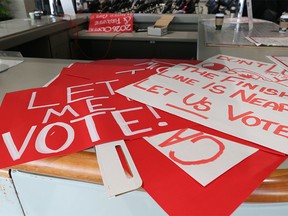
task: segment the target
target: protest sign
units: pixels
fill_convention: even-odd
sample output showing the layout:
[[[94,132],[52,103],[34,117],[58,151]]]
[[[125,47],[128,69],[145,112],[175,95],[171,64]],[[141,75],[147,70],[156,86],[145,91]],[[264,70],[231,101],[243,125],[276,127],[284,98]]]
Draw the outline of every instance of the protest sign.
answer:
[[[243,145],[198,131],[186,128],[179,130],[160,134],[148,137],[144,137],[144,139],[167,157],[189,175],[201,184],[201,185],[206,186],[215,179],[235,165],[237,164],[257,151],[258,149]]]
[[[51,83],[45,88],[37,88],[6,94],[0,109],[1,124],[0,133],[0,148],[2,155],[0,162],[2,168],[46,157],[70,153],[82,150],[98,144],[124,139],[131,139],[181,128],[185,125],[192,127],[195,123],[177,117],[132,100],[115,93],[116,89],[149,76],[165,69],[172,64],[155,62],[149,60],[127,61],[115,60],[115,64],[123,64],[117,68],[108,61],[92,64],[76,64],[68,68],[64,68],[62,73]]]
[[[133,30],[133,14],[122,14],[100,13],[98,14],[91,14],[90,19],[89,28],[88,32],[107,33],[113,33],[132,32]]]
[[[204,187],[184,172],[176,165],[152,146],[147,143],[144,139],[137,139],[135,140],[127,141],[126,144],[141,177],[143,182],[142,186],[159,205],[166,211],[168,215],[231,215],[236,208],[262,183],[265,178],[284,161],[286,157],[282,155],[273,154],[260,150],[250,156],[220,176],[208,185]]]
[[[275,64],[263,62],[247,59],[237,57],[222,55],[217,55],[199,63],[198,66],[208,69],[213,70],[224,72],[231,75],[238,75],[243,77],[250,78],[256,80],[260,80],[264,81],[273,82],[280,85],[284,87],[288,87],[288,71]]]
[[[148,78],[130,85],[116,91],[125,96],[154,107],[181,117],[198,123],[214,129],[267,147],[286,154],[288,153],[288,127],[286,119],[288,108],[287,98],[288,94],[287,88],[272,82],[265,82],[251,79],[246,77],[221,73],[209,70],[192,65],[184,64],[179,64],[160,74],[154,75]]]
[[[189,61],[172,61],[161,62],[153,60],[114,60],[112,61],[102,61],[84,64],[77,63],[68,68],[63,69],[62,73],[45,88],[38,88],[6,94],[0,109],[0,117],[1,121],[0,134],[1,167],[6,167],[33,160],[80,151],[89,147],[110,141],[124,139],[144,183],[143,187],[160,205],[169,215],[192,214],[212,214],[229,215],[263,180],[272,171],[286,158],[282,155],[272,154],[260,150],[255,153],[223,174],[205,187],[201,185],[181,170],[167,158],[140,137],[153,135],[181,128],[192,128],[196,130],[213,133],[217,136],[224,136],[239,143],[252,144],[235,137],[229,136],[185,119],[151,107],[145,104],[133,101],[116,93],[116,89],[137,81],[140,87],[139,81],[155,75],[165,78],[159,87],[148,89],[151,94],[157,93],[161,86],[171,81],[170,66],[180,63],[186,67]],[[218,85],[217,75],[207,71],[199,73],[202,78],[208,80],[203,90],[208,91],[217,99],[217,95],[225,95],[227,83],[240,88],[246,79],[238,79],[239,83],[235,85],[237,77],[224,78],[220,77],[223,82]],[[200,96],[199,103],[194,104],[186,98],[187,104],[199,111],[199,117],[204,116],[207,106],[209,109],[210,95],[204,97]],[[234,96],[244,98],[247,103],[260,103],[256,95],[244,97],[245,90]],[[239,120],[243,121],[254,120],[259,123],[258,119],[250,117],[251,111],[238,118],[233,115],[234,121]],[[193,89],[194,78],[176,77],[176,80],[184,80],[185,85],[189,86],[189,90]],[[272,108],[285,112],[285,104],[275,103],[273,107],[265,105],[267,109]],[[267,130],[281,125],[271,122],[263,121]],[[285,92],[273,90],[273,97],[285,98]],[[173,94],[174,88],[162,88],[164,96]],[[261,98],[266,93],[272,93],[265,88],[260,90],[257,86]],[[217,121],[222,119],[221,112],[217,112]],[[278,133],[285,132],[282,126],[282,131],[278,128]],[[175,86],[181,88],[177,82]],[[154,100],[149,94],[150,100]]]

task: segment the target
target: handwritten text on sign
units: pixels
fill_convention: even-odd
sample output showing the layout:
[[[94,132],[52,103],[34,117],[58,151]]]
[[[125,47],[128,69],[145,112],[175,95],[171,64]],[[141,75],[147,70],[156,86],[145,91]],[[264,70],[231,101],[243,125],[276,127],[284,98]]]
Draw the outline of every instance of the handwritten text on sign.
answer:
[[[209,70],[186,64],[180,64],[170,68],[165,72],[150,77],[146,79],[118,90],[117,92],[133,99],[179,116],[215,129],[270,148],[284,153],[288,153],[288,125],[287,121],[288,111],[288,90],[271,82],[264,82],[243,77],[230,75]]]
[[[222,55],[218,55],[205,60],[197,65],[204,68],[219,71],[224,72],[231,75],[238,75],[242,77],[245,77],[257,80],[272,82],[284,87],[288,87],[288,75],[287,71],[275,64],[240,58],[231,56]]]
[[[202,185],[205,186],[238,163],[257,151],[257,149],[243,145],[224,139],[197,131],[190,129],[182,129],[175,131],[169,132],[149,137],[145,137],[146,141],[148,142],[161,152],[184,171]]]
[[[133,14],[111,14],[108,13],[104,14],[93,14],[90,16],[89,31],[89,32],[108,33],[132,32],[133,30]]]
[[[131,139],[177,129],[190,122],[170,114],[155,110],[151,107],[132,100],[115,93],[116,89],[167,69],[172,64],[163,62],[157,62],[146,60],[126,62],[121,60],[115,60],[110,68],[111,62],[101,62],[97,64],[78,64],[63,70],[56,80],[51,83],[49,87],[33,89],[10,93],[6,95],[0,108],[1,125],[0,130],[0,152],[2,152],[0,160],[0,167],[5,167],[50,156],[72,153],[99,144],[129,137]],[[105,77],[101,72],[105,70]],[[119,63],[119,67],[114,66]]]

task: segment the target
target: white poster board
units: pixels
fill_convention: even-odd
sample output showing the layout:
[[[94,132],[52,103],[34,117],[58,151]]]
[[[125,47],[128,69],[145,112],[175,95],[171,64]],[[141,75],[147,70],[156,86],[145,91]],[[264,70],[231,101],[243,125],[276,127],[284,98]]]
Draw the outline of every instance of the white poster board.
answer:
[[[167,157],[180,168],[203,186],[207,185],[228,170],[243,160],[257,151],[258,149],[239,144],[231,141],[190,129],[183,129],[180,130],[169,132],[145,138],[145,140]]]
[[[198,64],[198,66],[208,69],[210,69],[226,73],[232,75],[238,75],[242,77],[245,77],[256,80],[270,82],[275,84],[282,88],[288,88],[288,71],[276,64],[258,61],[242,58],[224,55],[217,55],[203,61]]]
[[[272,56],[267,56],[267,57],[278,65],[282,68],[287,71],[287,77],[288,75],[288,55],[286,56],[280,56],[274,55]]]
[[[238,76],[212,71],[192,65],[186,64],[179,64],[159,74],[151,76],[146,79],[118,90],[117,92],[127,97],[149,105],[181,117],[217,130],[267,147],[288,154],[288,124],[287,120],[288,112],[288,89],[274,83],[255,80],[245,77]]]
[[[64,14],[64,15],[63,19],[68,20],[75,19],[76,17],[76,15],[72,0],[61,0],[61,4]]]

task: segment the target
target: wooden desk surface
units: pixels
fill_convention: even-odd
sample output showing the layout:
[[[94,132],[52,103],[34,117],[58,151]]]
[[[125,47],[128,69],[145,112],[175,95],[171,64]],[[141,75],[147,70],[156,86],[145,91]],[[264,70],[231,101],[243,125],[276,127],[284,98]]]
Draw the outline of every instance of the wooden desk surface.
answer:
[[[18,165],[10,168],[10,169],[14,169],[35,174],[45,175],[50,176],[81,181],[86,182],[101,184],[103,183],[96,156],[95,152],[83,151],[68,155],[55,157],[36,161],[34,161],[24,164]],[[247,202],[288,202],[288,169],[277,169],[254,191],[246,201]],[[9,176],[9,169],[0,170],[0,175],[7,177]]]

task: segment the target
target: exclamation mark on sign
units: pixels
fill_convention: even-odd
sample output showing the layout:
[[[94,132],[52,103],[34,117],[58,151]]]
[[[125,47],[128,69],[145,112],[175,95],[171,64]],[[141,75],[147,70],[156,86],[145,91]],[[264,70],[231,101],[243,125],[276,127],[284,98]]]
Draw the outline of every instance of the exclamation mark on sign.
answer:
[[[155,117],[156,119],[160,119],[161,117],[160,116],[156,111],[155,109],[154,111],[154,108],[150,106],[147,106],[148,108]],[[167,126],[168,125],[167,122],[163,122],[161,120],[158,124],[158,126]]]

